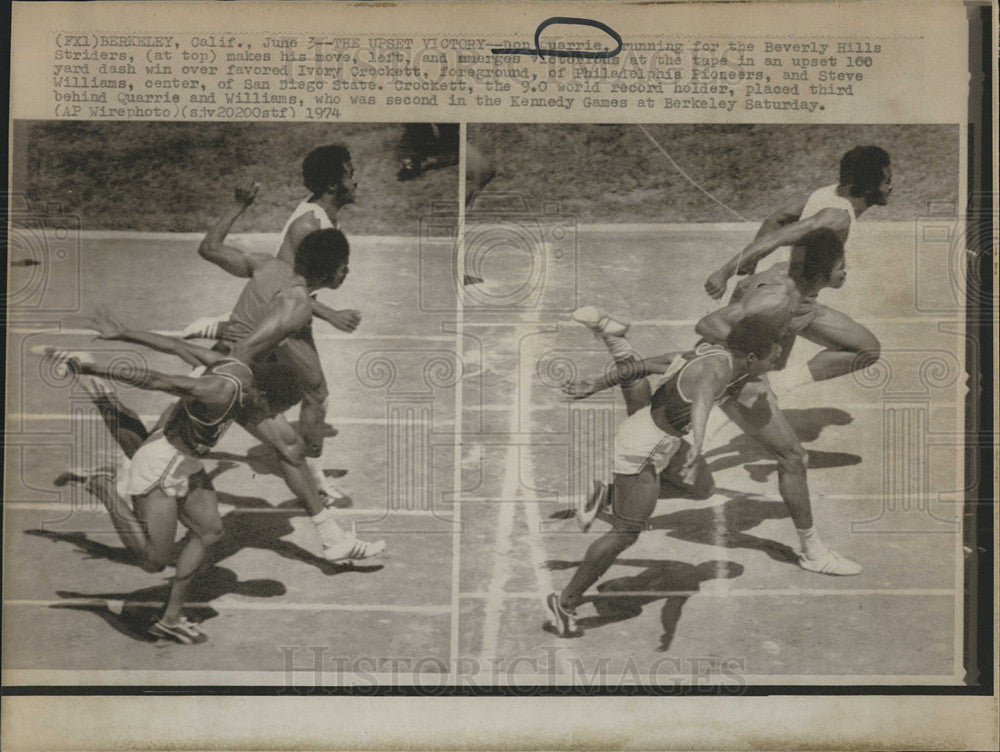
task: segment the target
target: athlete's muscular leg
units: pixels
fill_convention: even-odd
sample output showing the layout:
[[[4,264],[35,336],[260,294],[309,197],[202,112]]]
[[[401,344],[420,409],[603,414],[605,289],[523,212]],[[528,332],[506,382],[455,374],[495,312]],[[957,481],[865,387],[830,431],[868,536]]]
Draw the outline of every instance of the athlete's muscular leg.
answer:
[[[779,492],[789,509],[793,522],[798,529],[805,530],[814,526],[807,481],[807,455],[779,407],[772,391],[761,382],[752,382],[743,389],[738,398],[726,400],[721,406],[726,415],[745,433],[775,455],[778,461]]]
[[[621,390],[624,397],[627,413],[630,416],[639,410],[650,405],[651,401],[651,388],[649,382],[646,378],[639,378],[621,384]]]
[[[187,591],[194,575],[205,560],[207,549],[221,537],[223,528],[218,511],[218,502],[215,492],[208,487],[207,477],[199,480],[196,475],[192,480],[192,489],[182,504],[179,514],[180,520],[192,533],[177,560],[176,569],[163,619],[169,623],[175,622],[180,618]]]
[[[809,361],[808,366],[814,380],[819,381],[837,377],[870,366],[879,359],[881,352],[880,343],[872,332],[845,314],[823,305],[819,305],[815,316],[809,326],[801,332],[802,336],[826,348]]]
[[[597,336],[606,346],[618,368],[638,368],[640,358],[634,351],[630,343],[624,335],[602,333]],[[637,378],[623,382],[620,386],[625,401],[628,416],[649,405],[651,400],[651,390],[647,378]]]
[[[155,555],[150,544],[146,526],[138,517],[129,501],[118,494],[114,479],[104,475],[96,475],[87,480],[86,489],[103,503],[107,509],[117,533],[127,548],[139,557],[141,566],[145,571],[153,573],[161,571],[166,567],[165,559]]]
[[[310,457],[319,457],[322,452],[323,441],[326,435],[325,422],[328,394],[328,389],[310,329],[303,333],[285,341],[279,351],[279,358],[294,372],[301,390],[302,398],[299,419],[299,427],[305,446],[306,455]]]
[[[134,497],[135,515],[145,527],[147,543],[145,549],[146,560],[150,567],[161,569],[169,564],[176,536],[178,513],[178,501],[167,495],[158,487],[146,494]]]
[[[305,462],[306,456],[305,445],[300,435],[282,415],[275,415],[240,421],[240,425],[252,435],[267,444],[273,447],[277,452],[282,475],[291,492],[302,501],[310,515],[315,516],[325,509],[323,500],[319,492],[314,479]]]
[[[590,545],[581,564],[560,596],[560,605],[572,612],[580,603],[586,590],[602,576],[622,552],[635,543],[644,523],[654,511],[659,493],[659,479],[653,466],[647,462],[640,473],[633,475],[614,474],[613,494],[615,494],[613,528]],[[619,515],[628,516],[628,520],[620,519]]]

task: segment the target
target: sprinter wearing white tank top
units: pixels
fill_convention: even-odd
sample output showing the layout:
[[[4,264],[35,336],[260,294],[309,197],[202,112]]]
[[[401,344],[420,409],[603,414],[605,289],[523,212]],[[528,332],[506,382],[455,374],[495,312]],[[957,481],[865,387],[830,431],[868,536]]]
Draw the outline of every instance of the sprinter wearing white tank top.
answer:
[[[816,229],[831,229],[846,244],[854,220],[872,206],[886,205],[892,190],[892,174],[888,152],[878,146],[859,146],[848,151],[841,159],[839,184],[824,187],[779,209],[766,219],[750,244],[707,279],[705,289],[712,298],[721,300],[731,276],[754,273],[759,262],[779,247],[791,246],[790,269],[792,276],[804,261],[805,250],[798,241]],[[801,335],[822,346],[823,350],[807,363],[812,380],[820,381],[843,375],[872,365],[880,356],[880,343],[872,332],[843,313],[816,302],[807,326],[800,331]]]
[[[353,163],[348,148],[340,143],[316,147],[303,159],[302,170],[303,184],[310,192],[309,198],[298,205],[284,225],[281,242],[276,257],[290,267],[294,266],[295,252],[305,237],[316,230],[337,229],[336,215],[339,209],[355,201],[357,186]],[[269,380],[280,382],[271,384],[275,392],[286,392],[281,409],[288,409],[301,402],[304,408],[300,413],[300,433],[318,434],[325,418],[328,389],[321,367],[310,324],[300,338],[308,347],[302,353],[308,356],[308,362],[270,363]],[[360,323],[361,315],[358,310],[335,310],[319,302],[312,294],[311,301],[312,315],[347,333],[353,332]],[[342,506],[351,503],[346,494],[326,477],[316,458],[311,456],[306,462],[321,493],[328,499],[328,506]],[[213,339],[224,336],[229,316],[215,318],[199,319],[184,330],[184,337],[203,337]],[[202,252],[202,256],[224,269],[234,273],[225,258]],[[239,269],[242,265],[237,258],[233,264]],[[303,389],[303,385],[311,385],[309,389]]]
[[[334,144],[315,148],[304,158],[302,170],[304,186],[311,192],[310,197],[298,205],[282,229],[282,241],[277,254],[278,259],[293,266],[295,250],[303,239],[311,232],[321,229],[337,229],[337,214],[340,208],[355,201],[357,184],[349,151],[343,145]],[[355,310],[337,311],[314,300],[313,315],[346,332],[353,332],[360,323],[360,312]]]
[[[353,164],[348,149],[339,143],[319,147],[309,152],[302,163],[303,184],[310,192],[310,196],[299,204],[286,222],[281,232],[281,242],[275,257],[294,267],[295,249],[310,232],[322,229],[338,229],[336,218],[339,209],[355,200],[357,186]],[[354,331],[360,323],[361,316],[358,310],[335,310],[314,299],[312,303],[313,316],[322,319],[336,328],[349,333]],[[183,330],[183,337],[214,339],[220,337],[229,319],[227,315],[199,318]]]

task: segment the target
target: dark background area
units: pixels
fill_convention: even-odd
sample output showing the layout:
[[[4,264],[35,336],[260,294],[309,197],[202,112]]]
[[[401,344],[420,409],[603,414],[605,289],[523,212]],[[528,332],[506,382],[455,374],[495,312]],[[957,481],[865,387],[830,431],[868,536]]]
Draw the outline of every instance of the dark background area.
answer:
[[[747,219],[761,220],[780,205],[817,188],[837,182],[840,157],[855,145],[874,144],[887,149],[892,157],[895,189],[889,205],[872,211],[866,218],[877,220],[909,220],[926,214],[929,202],[957,202],[959,177],[959,126],[950,125],[697,125],[645,125],[653,138],[699,186]],[[469,140],[493,161],[498,173],[487,190],[522,193],[533,198],[561,201],[561,210],[577,215],[579,222],[731,222],[740,220],[705,196],[677,171],[637,125],[571,125],[469,124]]]
[[[33,207],[55,204],[80,216],[83,229],[123,229],[178,232],[206,230],[231,201],[236,181],[252,177],[263,184],[257,200],[233,229],[242,232],[279,232],[296,204],[308,196],[301,179],[301,159],[316,146],[344,142],[351,151],[359,184],[357,203],[343,211],[339,220],[348,234],[416,235],[421,217],[435,201],[457,201],[458,175],[456,166],[426,172],[418,179],[401,183],[395,178],[398,165],[395,150],[403,129],[402,124],[209,123],[72,121],[19,121],[14,124],[12,189],[27,196]]]
[[[203,232],[231,199],[234,183],[249,176],[263,183],[257,201],[235,227],[236,231],[279,232],[292,207],[306,197],[300,174],[302,157],[317,145],[341,141],[349,145],[360,180],[357,204],[344,210],[340,221],[347,232],[357,234],[414,235],[433,202],[457,201],[457,167],[430,170],[414,181],[398,182],[396,149],[402,124],[84,122],[20,121],[14,126],[13,189],[37,205],[54,204],[79,215],[84,228]],[[871,211],[870,220],[909,220],[925,214],[933,202],[955,203],[958,198],[958,126],[848,126],[836,125],[651,125],[646,129],[694,181],[718,200],[749,219],[760,220],[782,203],[837,180],[839,159],[853,145],[872,143],[886,147],[893,158],[895,190],[889,205]],[[485,190],[523,195],[530,204],[556,200],[581,223],[739,221],[687,181],[636,125],[469,124],[469,140],[492,161],[497,173]]]

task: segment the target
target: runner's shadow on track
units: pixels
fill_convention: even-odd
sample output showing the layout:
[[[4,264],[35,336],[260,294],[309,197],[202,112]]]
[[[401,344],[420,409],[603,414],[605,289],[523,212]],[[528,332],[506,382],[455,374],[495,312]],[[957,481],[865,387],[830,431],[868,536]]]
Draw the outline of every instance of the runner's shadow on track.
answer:
[[[359,573],[377,572],[383,568],[382,564],[363,565],[355,564],[346,566],[334,564],[284,538],[294,531],[290,518],[297,515],[288,514],[286,510],[294,510],[298,516],[306,516],[305,511],[297,500],[284,501],[276,507],[258,498],[235,496],[219,492],[219,501],[238,507],[223,517],[224,532],[221,540],[216,543],[209,555],[213,561],[221,561],[246,548],[256,548],[273,551],[283,558],[311,564],[325,574],[332,575],[350,572]]]
[[[744,566],[733,561],[709,561],[695,565],[677,560],[620,559],[616,563],[621,565],[647,568],[636,575],[604,581],[598,587],[599,594],[585,598],[593,603],[597,615],[578,619],[579,627],[591,629],[634,618],[641,614],[644,606],[663,599],[660,616],[663,631],[657,651],[668,651],[674,639],[683,608],[689,597],[699,590],[703,582],[719,579],[732,579],[743,575]],[[581,562],[563,563],[572,566]]]
[[[152,643],[160,642],[160,638],[149,633],[149,629],[157,620],[159,612],[159,605],[125,605],[119,614],[106,605],[65,603],[49,606],[53,609],[85,612],[90,613],[100,618],[113,629],[123,635],[137,641]],[[184,611],[186,616],[200,623],[217,616],[219,612],[209,607],[185,607]],[[80,597],[93,597],[82,593]],[[71,597],[68,593],[65,597]]]
[[[23,532],[27,535],[44,538],[56,542],[65,542],[76,546],[78,552],[85,554],[84,560],[102,559],[115,563],[136,566],[140,565],[140,558],[127,548],[102,544],[90,538],[83,532],[63,532],[41,529],[28,529]]]
[[[766,520],[787,518],[789,514],[784,502],[763,500],[746,495],[716,489],[733,497],[720,505],[680,510],[651,518],[649,522],[650,529],[665,530],[670,537],[703,545],[756,550],[766,553],[771,559],[783,563],[797,563],[797,555],[791,547],[773,540],[756,536],[747,532]],[[720,516],[722,525],[720,530]]]
[[[777,463],[773,462],[774,456],[746,434],[740,434],[725,445],[705,452],[704,457],[709,463],[710,471],[714,472],[744,465],[752,480],[759,483],[767,482],[770,475],[777,472]],[[853,417],[848,413],[837,408],[822,407],[797,410],[782,410],[800,443],[807,443],[817,440],[824,429],[830,426],[843,426],[853,422]],[[857,454],[808,449],[809,469],[825,469],[857,465],[863,461]],[[766,460],[773,460],[764,464],[752,464]]]
[[[231,569],[214,564],[199,572],[190,585],[186,597],[186,602],[204,604],[226,595],[233,594],[248,597],[266,598],[284,595],[287,591],[283,583],[276,580],[260,578],[241,580]],[[163,583],[127,592],[86,593],[66,591],[56,591],[59,596],[65,598],[90,598],[124,601],[132,605],[146,603],[157,605],[168,600],[171,584],[165,576]]]
[[[69,599],[94,599],[123,602],[123,607],[120,614],[116,613],[106,604],[55,604],[51,608],[89,612],[101,618],[114,629],[122,634],[137,640],[152,642],[158,639],[148,634],[149,627],[159,618],[160,612],[169,597],[171,583],[167,581],[161,584],[132,591],[91,593],[68,591],[56,591],[59,597]],[[185,615],[201,623],[218,615],[218,611],[206,604],[224,595],[233,594],[249,597],[274,597],[284,595],[287,591],[284,585],[276,580],[266,579],[240,580],[232,570],[213,564],[206,570],[201,571],[193,581],[186,596]]]
[[[240,464],[246,464],[254,474],[267,475],[282,476],[276,452],[266,444],[260,444],[249,448],[245,456],[223,451],[214,451],[207,454],[206,459],[220,460],[220,466],[226,465],[226,471]],[[346,476],[348,470],[342,469],[324,469],[324,473],[327,477],[340,478]]]
[[[381,570],[383,565],[337,565],[284,538],[294,532],[287,509],[302,509],[294,499],[283,503],[277,508],[259,498],[236,496],[218,492],[219,504],[228,504],[237,508],[222,517],[223,534],[220,540],[209,549],[204,566],[210,566],[229,558],[244,549],[251,548],[271,551],[286,559],[299,561],[314,566],[327,576],[350,572],[365,573]],[[99,558],[117,563],[138,565],[138,558],[128,548],[103,544],[89,538],[82,532],[64,532],[36,529],[24,531],[26,534],[73,544],[90,559]],[[175,544],[172,558],[176,558],[186,541],[187,535]]]
[[[59,597],[69,599],[93,599],[125,602],[125,608],[118,614],[106,604],[87,604],[69,603],[51,605],[53,609],[81,611],[96,615],[121,634],[140,641],[155,642],[156,638],[147,633],[148,628],[155,622],[163,605],[169,597],[170,585],[170,581],[129,592],[89,593],[70,591],[56,591]],[[233,570],[217,565],[218,558],[211,549],[208,559],[190,586],[186,599],[188,604],[206,603],[229,593],[250,597],[272,597],[284,595],[287,591],[283,583],[269,579],[240,580]],[[89,559],[103,559],[117,563],[139,566],[139,559],[128,549],[106,545],[93,540],[82,533],[64,533],[42,530],[27,530],[27,534],[72,544]],[[202,621],[218,615],[216,610],[206,606],[185,606],[185,613]],[[183,539],[175,545],[175,556],[183,545]]]
[[[208,603],[224,595],[233,594],[251,597],[274,597],[283,595],[288,591],[283,583],[272,579],[240,580],[236,573],[218,563],[246,548],[256,548],[273,551],[284,558],[311,564],[327,575],[351,572],[366,573],[380,570],[382,566],[342,566],[334,564],[282,538],[294,531],[288,515],[277,511],[263,500],[219,494],[220,502],[234,504],[240,507],[222,517],[224,531],[223,538],[209,549],[205,563],[191,584],[186,599],[188,603]],[[169,582],[125,593],[89,593],[58,591],[59,596],[65,598],[89,598],[124,601],[130,605],[120,616],[101,604],[56,604],[52,608],[85,611],[97,615],[122,634],[146,641],[145,631],[154,621],[162,604],[169,598]],[[82,532],[60,532],[33,528],[24,534],[72,544],[88,559],[101,559],[120,564],[139,566],[139,558],[125,547],[106,545],[90,538]],[[202,605],[200,612],[206,619],[218,615],[214,609]],[[174,559],[178,555],[186,540],[187,535],[174,545]],[[196,607],[185,609],[190,613],[200,610]],[[149,607],[135,606],[148,601]]]

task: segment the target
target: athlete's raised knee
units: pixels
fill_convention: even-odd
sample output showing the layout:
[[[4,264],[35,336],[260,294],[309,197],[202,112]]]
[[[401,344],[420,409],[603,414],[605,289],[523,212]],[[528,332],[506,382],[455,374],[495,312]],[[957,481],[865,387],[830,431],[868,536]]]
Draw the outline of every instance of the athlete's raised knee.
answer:
[[[878,361],[881,356],[881,343],[875,336],[867,336],[857,350],[854,362],[854,370],[860,370],[872,366]]]
[[[280,461],[295,465],[303,463],[306,455],[304,442],[298,433],[291,426],[281,427],[276,431],[267,436],[267,442],[278,454]]]

